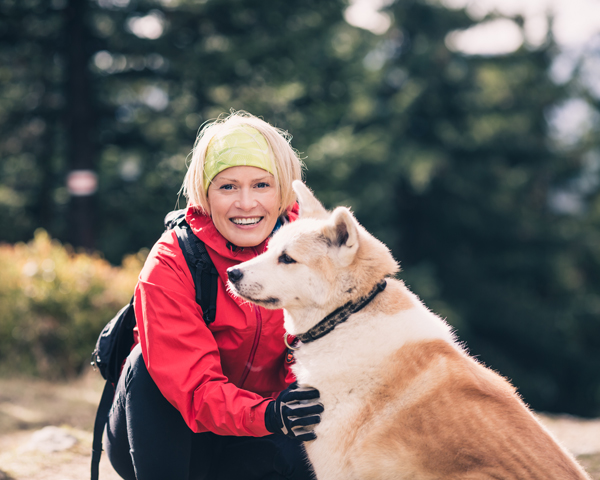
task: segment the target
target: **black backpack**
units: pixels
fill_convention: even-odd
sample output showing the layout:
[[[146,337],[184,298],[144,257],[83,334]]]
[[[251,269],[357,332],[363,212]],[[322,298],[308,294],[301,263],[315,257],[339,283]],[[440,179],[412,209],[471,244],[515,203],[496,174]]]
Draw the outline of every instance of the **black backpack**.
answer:
[[[106,381],[97,412],[94,426],[91,467],[91,480],[97,480],[99,476],[99,465],[102,449],[102,437],[112,403],[117,383],[123,363],[129,354],[134,343],[133,332],[136,322],[132,296],[131,301],[126,305],[109,321],[100,334],[93,352],[91,364],[98,369]],[[185,210],[177,210],[169,213],[165,218],[164,222],[166,230],[175,230],[179,244],[194,281],[196,290],[196,301],[202,308],[204,319],[207,325],[215,320],[218,274],[206,250],[204,243],[196,237],[185,220]]]

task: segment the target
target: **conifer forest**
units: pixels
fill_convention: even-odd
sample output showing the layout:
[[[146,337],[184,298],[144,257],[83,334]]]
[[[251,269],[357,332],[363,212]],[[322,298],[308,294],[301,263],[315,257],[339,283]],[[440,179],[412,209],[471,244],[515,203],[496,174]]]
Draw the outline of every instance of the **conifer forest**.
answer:
[[[526,40],[512,52],[494,55],[470,54],[452,46],[453,34],[495,19],[495,12],[481,18],[439,0],[389,0],[380,6],[390,25],[382,33],[351,25],[345,18],[346,0],[0,0],[0,243],[11,245],[30,241],[43,230],[48,237],[77,251],[98,255],[117,268],[124,257],[152,247],[162,232],[165,213],[186,205],[179,192],[197,133],[202,124],[232,110],[245,110],[289,132],[305,164],[304,180],[326,206],[349,205],[360,222],[389,246],[402,268],[399,276],[433,310],[448,321],[473,355],[511,380],[534,410],[600,416],[600,83],[600,37],[592,38],[583,51],[566,59],[552,32],[552,17],[545,38],[534,44]],[[586,122],[569,123],[568,109],[585,110]],[[508,19],[523,30],[523,17]],[[88,175],[75,186],[74,172]],[[7,358],[0,339],[0,362]]]

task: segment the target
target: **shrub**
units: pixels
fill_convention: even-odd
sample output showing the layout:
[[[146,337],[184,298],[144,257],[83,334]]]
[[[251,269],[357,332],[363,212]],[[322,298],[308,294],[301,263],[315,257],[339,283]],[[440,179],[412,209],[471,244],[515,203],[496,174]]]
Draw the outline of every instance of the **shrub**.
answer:
[[[18,372],[53,378],[71,377],[81,372],[88,363],[98,335],[108,320],[130,299],[145,256],[144,252],[125,257],[120,268],[112,266],[97,254],[75,253],[71,248],[51,239],[45,231],[37,230],[33,240],[26,244],[0,245],[0,372],[4,374]]]

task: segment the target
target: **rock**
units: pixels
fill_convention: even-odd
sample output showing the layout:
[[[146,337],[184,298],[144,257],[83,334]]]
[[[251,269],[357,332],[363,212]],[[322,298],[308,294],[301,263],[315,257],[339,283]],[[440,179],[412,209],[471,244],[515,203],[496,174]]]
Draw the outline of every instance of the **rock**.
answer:
[[[24,449],[29,450],[35,450],[47,453],[51,453],[70,449],[72,447],[79,441],[65,429],[53,426],[47,426],[33,433],[30,440]]]

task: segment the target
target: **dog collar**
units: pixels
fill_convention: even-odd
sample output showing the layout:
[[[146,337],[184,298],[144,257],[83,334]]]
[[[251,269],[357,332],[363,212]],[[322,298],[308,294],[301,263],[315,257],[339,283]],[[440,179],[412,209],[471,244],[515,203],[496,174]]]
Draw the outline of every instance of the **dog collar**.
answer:
[[[352,314],[356,313],[365,307],[381,292],[386,288],[387,284],[385,279],[378,284],[371,291],[367,296],[363,297],[356,303],[350,302],[338,308],[328,315],[316,325],[305,333],[297,335],[296,339],[303,343],[309,343],[322,337],[333,330],[338,325],[346,321]]]

